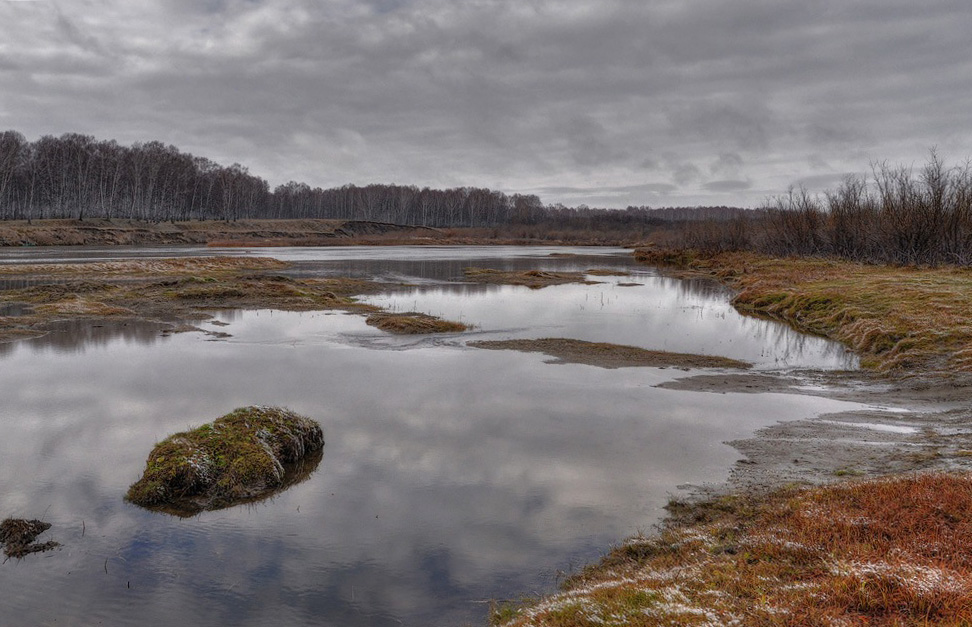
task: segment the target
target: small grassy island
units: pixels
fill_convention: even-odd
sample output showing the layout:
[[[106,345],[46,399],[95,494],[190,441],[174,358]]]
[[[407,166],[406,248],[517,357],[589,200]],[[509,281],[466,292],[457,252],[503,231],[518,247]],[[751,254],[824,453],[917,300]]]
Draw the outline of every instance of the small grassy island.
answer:
[[[458,333],[466,330],[470,327],[464,323],[442,319],[422,313],[412,312],[404,313],[376,313],[367,317],[366,324],[390,333],[404,335],[439,333]]]
[[[143,476],[129,488],[126,499],[139,506],[175,513],[197,513],[204,510],[223,508],[270,494],[294,482],[287,466],[297,464],[324,447],[323,431],[315,421],[282,408],[252,406],[237,409],[213,422],[189,431],[172,435],[155,446],[148,457]]]

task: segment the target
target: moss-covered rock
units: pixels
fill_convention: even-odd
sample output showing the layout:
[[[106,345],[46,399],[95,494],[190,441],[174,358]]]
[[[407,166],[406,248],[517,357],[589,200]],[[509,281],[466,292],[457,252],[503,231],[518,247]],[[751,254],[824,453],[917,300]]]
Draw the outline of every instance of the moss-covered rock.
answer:
[[[253,406],[237,409],[213,422],[192,430],[172,435],[155,446],[148,457],[142,477],[128,489],[126,500],[147,508],[190,513],[208,509],[217,509],[263,496],[287,485],[289,468],[322,449],[324,442],[322,429],[315,421],[282,408]]]

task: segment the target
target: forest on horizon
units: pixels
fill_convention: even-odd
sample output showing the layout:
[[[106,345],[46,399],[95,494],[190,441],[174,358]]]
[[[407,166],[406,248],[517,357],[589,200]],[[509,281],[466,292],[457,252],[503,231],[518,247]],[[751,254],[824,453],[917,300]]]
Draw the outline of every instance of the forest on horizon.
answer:
[[[157,141],[125,145],[83,134],[46,135],[32,142],[15,130],[0,132],[0,220],[71,219],[99,218],[147,221],[229,220],[261,218],[280,219],[305,218],[367,220],[431,227],[493,227],[515,224],[544,224],[568,228],[619,229],[650,226],[673,221],[732,218],[748,210],[732,207],[631,207],[615,209],[545,205],[537,195],[511,194],[485,188],[463,187],[442,190],[395,184],[348,185],[326,189],[294,181],[271,188],[268,182],[238,163],[224,166]]]

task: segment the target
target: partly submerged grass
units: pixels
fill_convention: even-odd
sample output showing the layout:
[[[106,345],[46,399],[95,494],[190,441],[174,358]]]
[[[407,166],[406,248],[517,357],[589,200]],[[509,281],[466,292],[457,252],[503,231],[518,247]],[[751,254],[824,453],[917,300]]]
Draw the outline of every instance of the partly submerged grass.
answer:
[[[695,625],[972,625],[972,478],[966,475],[928,474],[798,490],[785,490],[768,497],[727,497],[699,505],[674,505],[670,524],[658,537],[633,539],[613,551],[602,562],[567,580],[561,593],[533,603],[497,605],[491,623],[512,627],[539,626],[549,627]]]
[[[689,354],[652,350],[631,346],[607,343],[591,342],[567,338],[542,338],[540,339],[519,339],[469,342],[468,346],[496,350],[517,350],[527,352],[540,352],[556,358],[556,363],[580,363],[607,368],[639,367],[726,368],[749,368],[752,364],[724,357]]]
[[[729,253],[700,258],[687,251],[638,251],[638,260],[657,264],[672,263],[715,276],[739,291],[733,302],[742,311],[783,320],[798,329],[840,341],[860,355],[862,367],[882,372],[935,371],[972,371],[972,270],[964,268],[921,268],[868,265],[836,260],[805,258],[771,258],[745,253]]]
[[[603,268],[593,268],[585,271],[585,274],[595,276],[631,276],[630,272],[624,270]]]
[[[0,342],[42,335],[49,324],[59,319],[82,318],[92,319],[115,317],[191,320],[209,317],[209,310],[266,308],[293,311],[339,309],[370,314],[377,308],[356,302],[354,295],[378,291],[383,285],[371,281],[347,278],[295,278],[253,270],[275,270],[287,265],[272,259],[257,260],[229,258],[186,258],[143,262],[113,262],[102,264],[53,264],[54,273],[37,279],[31,272],[31,280],[60,282],[43,282],[23,288],[0,291],[0,305],[13,304],[25,311],[16,316],[0,316]],[[0,279],[8,275],[9,267],[0,268]],[[36,269],[48,266],[31,266]]]
[[[0,544],[6,557],[20,559],[31,553],[44,552],[60,546],[58,542],[52,541],[37,543],[33,542],[39,535],[50,529],[52,524],[38,520],[13,519],[9,518],[0,522]]]
[[[525,286],[531,289],[538,289],[549,286],[573,283],[588,284],[597,283],[586,278],[584,273],[574,272],[558,272],[537,270],[519,271],[505,271],[492,269],[471,267],[464,269],[465,278],[470,281],[480,283]]]
[[[297,462],[306,455],[322,448],[324,444],[322,428],[312,420],[285,409],[270,407],[246,407],[235,410],[213,422],[189,431],[170,436],[155,446],[148,457],[143,476],[129,488],[126,499],[140,506],[149,507],[175,506],[188,511],[221,507],[250,498],[283,485],[285,476],[285,464]]]
[[[447,333],[461,332],[469,329],[468,325],[458,322],[446,320],[425,314],[412,312],[404,313],[377,313],[367,316],[366,324],[373,326],[390,333],[407,335],[412,334]]]

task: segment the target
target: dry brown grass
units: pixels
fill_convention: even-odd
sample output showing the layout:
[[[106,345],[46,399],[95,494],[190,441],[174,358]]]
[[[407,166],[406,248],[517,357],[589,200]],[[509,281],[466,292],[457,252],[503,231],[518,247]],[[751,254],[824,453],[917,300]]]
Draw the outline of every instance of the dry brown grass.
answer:
[[[370,315],[366,320],[367,325],[373,326],[390,333],[406,335],[437,333],[454,333],[468,330],[468,326],[459,322],[445,320],[425,314],[413,312],[405,313],[378,313]]]
[[[729,253],[700,257],[689,251],[646,251],[637,252],[637,258],[645,263],[672,264],[716,277],[739,291],[733,302],[742,311],[783,320],[801,331],[817,334],[842,342],[859,354],[863,368],[884,372],[907,373],[913,371],[972,371],[972,291],[972,270],[964,268],[924,268],[883,266],[824,259],[773,258],[747,253]]]
[[[271,258],[215,256],[217,257],[194,257],[163,259],[139,259],[82,263],[65,263],[4,265],[0,273],[4,276],[36,276],[67,277],[82,276],[88,279],[112,277],[176,276],[247,271],[263,271],[278,270],[288,267],[287,263]]]
[[[581,627],[599,625],[653,626],[664,625],[972,625],[972,478],[964,475],[931,474],[780,492],[767,498],[728,497],[705,504],[673,507],[673,521],[658,537],[635,539],[617,548],[599,564],[566,581],[563,592],[533,604],[496,606],[492,624],[510,626]]]

